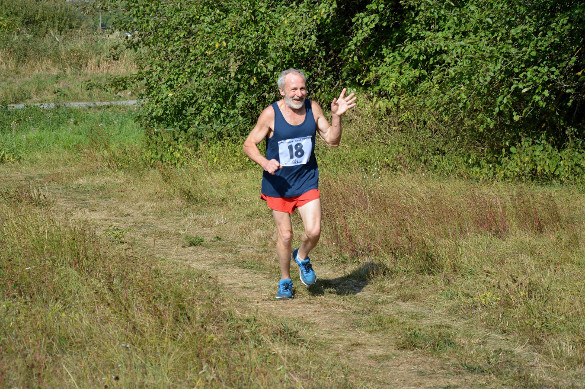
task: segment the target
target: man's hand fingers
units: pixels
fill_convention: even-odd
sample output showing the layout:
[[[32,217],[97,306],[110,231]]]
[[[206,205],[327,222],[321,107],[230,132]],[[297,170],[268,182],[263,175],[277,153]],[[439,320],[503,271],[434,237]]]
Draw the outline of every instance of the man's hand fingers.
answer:
[[[356,102],[357,98],[353,92],[346,97],[345,94],[348,90],[344,87],[341,93],[338,98],[334,98],[334,99],[331,105],[332,113],[340,115],[344,113],[347,110],[356,106],[355,100]]]
[[[280,169],[281,167],[280,163],[276,160],[274,159],[270,161],[266,169],[267,172],[269,172],[269,174],[274,175],[276,171]]]

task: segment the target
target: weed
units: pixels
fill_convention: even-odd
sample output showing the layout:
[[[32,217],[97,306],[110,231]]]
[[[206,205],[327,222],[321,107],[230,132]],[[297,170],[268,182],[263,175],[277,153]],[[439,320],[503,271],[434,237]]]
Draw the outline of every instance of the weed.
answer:
[[[126,243],[126,234],[132,229],[128,228],[122,228],[115,226],[110,226],[110,227],[104,230],[104,234],[109,237],[114,241],[118,243]]]
[[[13,190],[0,192],[0,199],[21,203],[29,204],[40,207],[46,207],[51,205],[52,203],[47,194],[44,188],[29,186],[27,187],[17,188]]]
[[[419,327],[407,329],[398,342],[398,347],[402,349],[411,350],[421,349],[437,353],[438,352],[444,352],[454,348],[458,347],[453,331],[447,326],[439,325],[436,325],[426,328]]]
[[[197,236],[185,235],[184,238],[184,243],[185,241],[184,247],[194,247],[202,245],[204,241],[204,237]]]
[[[398,327],[401,323],[400,319],[395,316],[385,315],[387,314],[376,313],[378,314],[372,314],[367,316],[366,322],[361,324],[366,330],[374,332],[379,331],[386,331],[386,332],[395,330],[395,327]]]
[[[12,155],[12,154],[5,150],[0,150],[0,163],[15,162],[19,161],[21,159],[20,157],[16,155]]]

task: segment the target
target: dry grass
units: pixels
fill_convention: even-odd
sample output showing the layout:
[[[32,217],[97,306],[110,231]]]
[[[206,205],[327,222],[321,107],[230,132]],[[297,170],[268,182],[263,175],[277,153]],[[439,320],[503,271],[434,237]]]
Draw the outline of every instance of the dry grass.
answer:
[[[335,276],[324,279],[298,299],[306,299],[306,306],[320,302],[355,324],[342,326],[336,336],[349,337],[353,329],[383,338],[376,363],[382,364],[396,357],[442,360],[461,375],[470,374],[488,387],[549,388],[583,387],[585,372],[584,316],[585,198],[577,187],[466,181],[399,172],[385,167],[384,148],[358,142],[368,129],[360,127],[348,130],[345,147],[330,151],[319,150],[322,163],[323,237],[315,253],[316,265],[331,268]],[[114,249],[122,242],[128,253],[139,251],[124,235],[126,226],[108,226],[113,242],[104,242],[82,225],[70,225],[55,215],[47,219],[52,228],[43,227],[36,217],[52,206],[39,190],[22,189],[4,194],[3,228],[0,239],[9,240],[22,264],[10,267],[10,279],[26,279],[31,239],[40,247],[88,245],[78,252],[95,252],[100,268],[79,272],[73,255],[67,268],[50,273],[56,279],[72,273],[78,289],[88,290],[89,306],[108,313],[101,321],[119,323],[110,327],[113,338],[99,339],[115,351],[93,346],[100,352],[83,350],[83,341],[100,332],[86,322],[97,314],[81,305],[38,307],[24,316],[24,310],[5,311],[22,330],[5,336],[28,348],[9,353],[19,366],[22,382],[36,384],[40,373],[43,380],[67,380],[68,369],[75,378],[88,377],[86,382],[103,384],[93,372],[98,370],[103,378],[116,368],[109,359],[89,367],[84,353],[103,354],[119,361],[128,349],[114,350],[132,334],[134,343],[144,342],[143,353],[131,358],[123,375],[152,386],[178,382],[194,386],[203,375],[210,386],[237,386],[252,370],[261,372],[257,381],[243,383],[249,386],[279,385],[271,376],[281,355],[273,350],[293,349],[287,356],[293,364],[311,354],[299,332],[310,327],[286,326],[270,317],[240,309],[236,314],[230,299],[202,280],[196,292],[182,282],[186,269],[178,266],[173,280],[186,291],[174,290],[164,278],[152,284],[150,271],[160,271],[149,258],[142,266],[136,256],[113,252],[120,279],[129,280],[136,295],[95,295],[90,275],[110,274],[101,249]],[[169,220],[163,233],[177,237],[181,245],[190,233],[200,244],[188,248],[205,250],[217,235],[221,238],[212,249],[221,248],[224,264],[248,268],[268,278],[277,272],[273,254],[274,228],[270,214],[258,197],[261,171],[242,162],[241,145],[223,145],[202,149],[195,164],[184,168],[150,167],[140,163],[141,147],[117,148],[117,138],[96,132],[96,125],[83,126],[85,141],[55,157],[46,152],[36,157],[34,146],[23,151],[21,164],[3,167],[4,171],[27,171],[29,176],[40,176],[58,191],[72,191],[68,196],[101,197],[120,208],[141,204],[134,218],[140,223],[145,218],[164,220],[172,214],[182,220],[181,229]],[[153,313],[155,306],[170,299],[174,305],[187,300],[200,309],[213,309],[211,329],[196,333],[200,341],[185,342],[188,357],[201,358],[209,364],[186,367],[180,349],[153,346],[157,340],[142,339],[126,327],[126,322],[164,323],[173,316],[169,307]],[[300,378],[304,386],[338,387],[349,384],[335,375],[344,367],[319,360],[337,346],[329,343],[311,362],[315,369]],[[136,299],[139,304],[118,306],[122,320],[102,306],[103,301]],[[55,322],[62,328],[73,328],[75,336],[64,335],[48,326],[63,313],[67,318]],[[178,293],[153,302],[146,297],[163,289]],[[51,360],[46,344],[61,344],[63,352]],[[26,125],[5,131],[30,136],[25,127],[41,127],[29,121]],[[43,290],[58,292],[57,281],[43,280]],[[119,123],[100,118],[108,135]],[[359,338],[342,343],[360,353]],[[287,375],[276,375],[291,387],[299,384]],[[161,327],[150,323],[146,334],[153,337]],[[155,358],[170,362],[163,368],[153,368]],[[16,288],[23,296],[41,289]],[[372,372],[363,371],[363,382],[370,382]],[[330,374],[316,381],[319,368]],[[32,323],[41,322],[45,338]],[[128,270],[124,263],[139,267],[136,273]],[[328,329],[331,319],[325,316],[323,328]],[[211,334],[219,341],[205,343]],[[6,381],[12,369],[3,370]],[[34,370],[38,361],[45,370]],[[65,238],[53,239],[54,232]],[[236,340],[246,345],[238,349]],[[58,131],[71,132],[66,126]]]
[[[462,315],[473,315],[490,328],[502,334],[513,333],[535,346],[547,361],[560,369],[579,369],[585,361],[585,326],[581,318],[585,315],[585,288],[579,280],[585,277],[583,262],[585,255],[585,226],[584,201],[580,192],[566,189],[497,184],[479,184],[454,180],[434,180],[426,178],[400,175],[371,180],[351,172],[342,179],[326,177],[322,185],[326,234],[325,244],[332,255],[349,262],[366,263],[373,259],[384,267],[390,290],[400,289],[400,295],[431,302],[440,310],[447,309]]]
[[[0,104],[82,101],[98,101],[136,98],[139,91],[122,90],[113,92],[98,86],[107,84],[108,78],[132,74],[138,71],[134,62],[134,52],[123,50],[122,43],[124,38],[118,35],[89,35],[85,32],[55,39],[51,37],[30,39],[18,38],[23,41],[14,42],[8,47],[0,47],[0,100]]]
[[[122,249],[119,229],[111,242],[107,234],[101,238],[87,225],[67,221],[54,214],[42,193],[25,189],[3,191],[0,200],[0,239],[3,249],[0,254],[0,348],[2,355],[0,366],[0,385],[12,387],[157,387],[166,386],[189,387],[295,387],[302,381],[305,387],[350,387],[340,367],[319,360],[294,324],[256,314],[251,315],[234,308],[236,304],[222,292],[214,279],[183,264],[153,258]]]

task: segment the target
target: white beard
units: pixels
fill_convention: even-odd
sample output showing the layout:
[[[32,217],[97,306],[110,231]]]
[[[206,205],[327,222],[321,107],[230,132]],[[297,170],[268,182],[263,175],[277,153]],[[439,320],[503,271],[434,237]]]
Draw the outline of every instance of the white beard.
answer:
[[[286,104],[286,105],[293,109],[299,109],[303,107],[305,102],[305,98],[304,97],[301,101],[297,101],[292,99],[287,96],[286,95],[284,99]]]

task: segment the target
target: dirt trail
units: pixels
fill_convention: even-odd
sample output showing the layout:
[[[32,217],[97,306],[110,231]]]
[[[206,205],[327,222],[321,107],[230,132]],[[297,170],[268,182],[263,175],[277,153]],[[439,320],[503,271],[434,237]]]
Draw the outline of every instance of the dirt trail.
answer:
[[[353,369],[347,372],[348,376],[370,377],[372,388],[443,388],[502,387],[501,383],[487,382],[488,376],[467,371],[457,363],[441,357],[398,348],[395,339],[383,332],[365,331],[360,324],[364,317],[363,310],[374,304],[374,300],[384,298],[375,292],[373,285],[353,277],[351,273],[339,275],[339,270],[317,260],[314,265],[319,279],[316,285],[308,289],[302,285],[295,271],[293,280],[297,291],[295,300],[283,301],[274,299],[277,276],[238,266],[235,262],[240,254],[251,252],[247,244],[234,241],[223,242],[215,247],[185,247],[179,231],[189,231],[194,235],[198,234],[197,227],[177,211],[167,213],[163,218],[154,216],[150,209],[157,204],[133,203],[111,196],[102,196],[91,190],[77,190],[73,187],[64,187],[44,181],[43,185],[55,209],[75,219],[84,220],[95,226],[98,231],[104,231],[114,226],[125,231],[126,239],[139,250],[144,250],[157,257],[187,262],[195,268],[206,272],[218,280],[226,290],[237,290],[243,311],[252,313],[256,311],[282,317],[302,326],[304,338],[322,344],[325,349],[319,351],[326,358],[347,360]],[[418,308],[399,302],[393,302],[384,307],[385,311],[396,311],[397,316],[405,310],[430,309],[423,307]],[[24,177],[13,176],[5,178],[24,182]],[[199,234],[210,234],[202,229]]]

